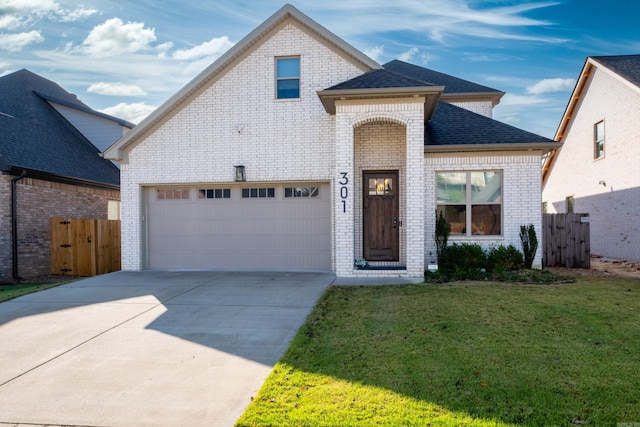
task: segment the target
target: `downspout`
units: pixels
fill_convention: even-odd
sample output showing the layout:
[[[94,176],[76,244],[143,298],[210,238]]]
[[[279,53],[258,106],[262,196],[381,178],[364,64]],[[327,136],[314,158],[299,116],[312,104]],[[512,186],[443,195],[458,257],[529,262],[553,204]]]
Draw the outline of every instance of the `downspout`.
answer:
[[[18,273],[18,238],[17,225],[18,227],[17,218],[17,182],[26,177],[27,171],[23,169],[21,175],[11,179],[11,202],[12,224],[12,274],[13,280],[20,282],[22,279]]]

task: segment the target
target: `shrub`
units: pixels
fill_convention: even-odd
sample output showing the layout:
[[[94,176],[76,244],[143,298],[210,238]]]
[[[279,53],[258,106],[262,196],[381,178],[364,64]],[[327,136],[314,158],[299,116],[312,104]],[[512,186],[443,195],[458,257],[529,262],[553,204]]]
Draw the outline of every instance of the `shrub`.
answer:
[[[506,246],[500,245],[490,248],[487,255],[487,267],[490,272],[515,271],[521,269],[523,266],[523,254],[512,245]]]
[[[438,263],[442,263],[442,256],[443,250],[447,247],[449,234],[450,236],[451,229],[450,225],[447,223],[442,211],[438,213],[436,210],[436,214],[435,233],[434,238],[436,246],[437,255],[437,259]]]
[[[456,272],[456,277],[463,272],[481,271],[481,269],[486,268],[487,260],[485,252],[481,246],[477,244],[457,244],[457,243],[444,248],[442,254],[442,260],[440,268],[446,273],[450,274]]]
[[[533,261],[534,260],[538,245],[538,241],[533,223],[528,225],[529,226],[523,225],[520,226],[520,238],[522,243],[524,255],[524,265],[526,269],[531,269]]]

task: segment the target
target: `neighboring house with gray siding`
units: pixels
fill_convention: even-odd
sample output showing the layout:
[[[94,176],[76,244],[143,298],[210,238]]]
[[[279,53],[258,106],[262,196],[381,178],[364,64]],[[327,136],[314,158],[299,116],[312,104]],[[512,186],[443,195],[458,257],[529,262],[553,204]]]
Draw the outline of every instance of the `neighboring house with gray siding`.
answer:
[[[119,216],[119,170],[115,164],[101,156],[101,151],[133,127],[131,123],[94,111],[55,83],[25,69],[0,77],[0,205],[0,282],[10,281],[50,274],[50,242],[49,219],[55,217],[108,219],[110,209],[112,218]]]
[[[556,134],[556,139],[562,146],[546,160],[543,169],[543,199],[548,213],[565,213],[571,210],[576,213],[588,213],[590,217],[591,254],[610,258],[634,261],[640,261],[640,55],[588,57],[582,70]]]
[[[476,242],[486,247],[497,244],[520,246],[519,226],[526,223],[541,228],[541,157],[558,143],[491,119],[492,109],[504,94],[500,91],[398,60],[380,65],[290,5],[284,6],[205,70],[135,128],[105,151],[105,156],[121,164],[123,270],[157,270],[328,270],[340,277],[423,277],[425,264],[437,257],[433,239],[436,210],[442,210],[454,229],[450,242]],[[358,268],[354,261],[366,259],[368,268]]]

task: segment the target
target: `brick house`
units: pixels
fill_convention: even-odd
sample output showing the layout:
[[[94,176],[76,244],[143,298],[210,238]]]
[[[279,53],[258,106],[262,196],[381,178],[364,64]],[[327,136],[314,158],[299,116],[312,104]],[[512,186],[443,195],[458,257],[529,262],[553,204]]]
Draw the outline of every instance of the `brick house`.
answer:
[[[541,229],[541,156],[557,143],[491,119],[492,109],[504,94],[500,91],[400,61],[380,65],[290,5],[284,6],[206,69],[133,130],[104,152],[106,157],[121,163],[123,266],[125,270],[158,269],[307,270],[333,271],[338,277],[423,277],[425,263],[435,259],[434,229],[436,208],[444,211],[455,232],[450,241],[519,245],[519,225],[531,223]],[[355,263],[366,259],[366,269]]]
[[[110,208],[112,219],[119,215],[119,170],[115,164],[101,157],[100,152],[133,127],[130,123],[94,111],[55,83],[24,69],[0,78],[0,169],[3,173],[0,177],[0,282],[10,281],[50,274],[50,241],[49,218],[57,217],[107,219]]]
[[[617,259],[640,261],[640,55],[587,57],[555,137],[563,145],[546,160],[543,169],[543,199],[548,213],[589,213],[590,219],[591,254]]]

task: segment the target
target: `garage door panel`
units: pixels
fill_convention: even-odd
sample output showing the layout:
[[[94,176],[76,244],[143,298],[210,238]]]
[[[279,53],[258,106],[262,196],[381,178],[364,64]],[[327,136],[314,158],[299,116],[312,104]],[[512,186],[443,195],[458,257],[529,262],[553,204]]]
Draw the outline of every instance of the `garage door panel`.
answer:
[[[190,199],[172,200],[159,200],[155,197],[157,189],[149,188],[147,209],[148,269],[213,269],[236,270],[305,270],[326,271],[331,269],[330,207],[329,184],[313,184],[320,187],[319,197],[284,198],[284,186],[276,186],[274,198],[242,198],[240,186],[231,189],[231,199],[198,199],[198,188],[190,188]]]

